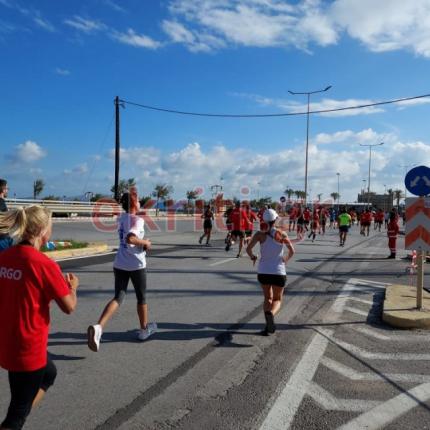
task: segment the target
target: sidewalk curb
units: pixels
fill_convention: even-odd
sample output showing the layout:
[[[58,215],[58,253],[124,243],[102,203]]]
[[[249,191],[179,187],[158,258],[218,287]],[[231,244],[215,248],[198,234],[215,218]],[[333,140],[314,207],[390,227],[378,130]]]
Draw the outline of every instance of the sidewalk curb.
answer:
[[[79,257],[92,256],[100,253],[104,253],[109,250],[108,245],[103,243],[94,243],[84,248],[72,249],[68,249],[56,251],[45,252],[44,254],[56,261],[57,260],[69,258],[74,257]]]
[[[425,329],[430,329],[430,293],[423,291],[423,310],[416,309],[416,287],[404,285],[391,285],[386,288],[382,317],[383,321],[392,326],[398,328],[410,329],[414,328]]]

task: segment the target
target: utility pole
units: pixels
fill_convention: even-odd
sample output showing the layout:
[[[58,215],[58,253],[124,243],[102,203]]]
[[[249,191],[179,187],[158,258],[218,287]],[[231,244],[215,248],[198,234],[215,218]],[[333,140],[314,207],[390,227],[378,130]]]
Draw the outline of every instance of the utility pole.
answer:
[[[115,108],[115,173],[114,194],[114,198],[118,203],[120,198],[119,193],[119,179],[120,157],[120,120],[119,107],[121,104],[124,108],[124,105],[120,103],[119,97],[117,95],[114,100]]]

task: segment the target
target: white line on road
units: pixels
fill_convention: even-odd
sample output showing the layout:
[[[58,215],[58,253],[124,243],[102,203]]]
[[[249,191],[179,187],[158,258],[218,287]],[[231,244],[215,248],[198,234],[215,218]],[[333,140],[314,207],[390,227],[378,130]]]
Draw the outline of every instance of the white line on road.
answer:
[[[380,333],[377,330],[369,328],[357,326],[353,326],[349,328],[379,340],[390,340],[394,342],[401,341],[405,342],[410,341],[416,342],[417,341],[430,342],[430,333],[414,334],[398,334],[394,333],[387,335]]]
[[[372,306],[374,305],[374,302],[369,300],[362,299],[360,298],[350,297],[349,300],[352,301],[365,304]]]
[[[308,394],[312,399],[326,410],[330,410],[354,412],[360,412],[367,411],[381,404],[383,402],[379,401],[352,399],[341,399],[337,398],[314,382],[311,382],[309,388]]]
[[[323,335],[328,337],[334,344],[344,349],[350,353],[360,356],[360,357],[375,360],[394,360],[407,361],[411,360],[420,361],[425,361],[430,360],[430,354],[397,353],[384,353],[378,352],[374,353],[354,345],[337,339],[333,336],[331,330],[319,329],[318,331]]]
[[[284,430],[289,428],[300,405],[304,396],[307,392],[310,384],[318,367],[320,359],[325,352],[328,342],[327,338],[317,333],[313,339],[299,363],[295,369],[293,374],[274,403],[269,413],[261,426],[260,430]]]
[[[430,382],[430,375],[410,374],[380,374],[368,372],[360,372],[350,367],[324,356],[321,360],[321,364],[340,375],[354,381],[386,381],[388,380],[398,382],[404,382],[419,383]]]
[[[390,337],[383,334],[379,333],[374,330],[369,329],[369,328],[357,326],[353,326],[352,329],[361,333],[369,336],[379,340],[388,340],[392,339]]]
[[[399,417],[403,415],[420,404],[419,402],[425,402],[430,399],[430,383],[424,383],[406,392],[399,395],[359,416],[338,428],[338,430],[360,430],[364,429],[369,430],[374,430],[382,428]]]
[[[369,314],[369,312],[367,311],[362,311],[362,310],[347,306],[345,306],[344,309],[345,311],[349,311],[350,312],[358,315],[367,317]]]
[[[237,258],[231,257],[223,260],[218,261],[214,263],[209,264],[209,266],[214,267],[212,266],[217,266],[222,264],[236,260],[237,260]]]
[[[316,333],[288,381],[279,394],[262,424],[259,430],[284,430],[289,428],[302,401],[308,390],[310,384],[319,365],[320,359],[324,354],[327,347],[329,338],[332,338],[332,331],[327,329],[323,335]],[[345,302],[343,299],[345,295],[345,291],[353,292],[355,285],[354,280],[349,280],[343,287],[327,314],[330,316],[330,322],[334,322],[338,320]],[[332,311],[336,308],[336,314]]]
[[[392,285],[392,283],[386,283],[378,281],[366,280],[360,279],[356,279],[354,280],[357,285],[360,285],[369,286],[373,288],[380,288],[385,289],[385,286]],[[373,285],[368,285],[368,284],[372,284]]]

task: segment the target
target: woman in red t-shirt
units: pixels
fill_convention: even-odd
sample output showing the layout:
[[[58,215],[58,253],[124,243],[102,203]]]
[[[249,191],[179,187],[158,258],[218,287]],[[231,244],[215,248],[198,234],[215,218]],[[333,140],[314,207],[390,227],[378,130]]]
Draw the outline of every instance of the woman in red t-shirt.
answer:
[[[50,302],[54,300],[63,312],[69,314],[73,312],[77,302],[76,293],[79,283],[78,278],[72,274],[62,275],[59,265],[39,251],[49,239],[52,229],[51,213],[48,209],[37,206],[30,206],[0,214],[0,234],[9,234],[18,239],[18,244],[0,253],[0,367],[8,370],[11,399],[6,418],[1,425],[1,429],[21,429],[32,407],[38,403],[56,378],[56,367],[47,354],[47,348],[50,316],[49,309]]]

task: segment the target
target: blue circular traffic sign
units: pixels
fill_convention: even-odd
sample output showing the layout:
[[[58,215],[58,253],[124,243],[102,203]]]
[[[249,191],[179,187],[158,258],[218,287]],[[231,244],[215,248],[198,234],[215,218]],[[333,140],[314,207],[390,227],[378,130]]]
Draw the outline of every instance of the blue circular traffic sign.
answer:
[[[414,195],[419,196],[425,196],[430,194],[430,168],[426,166],[419,166],[412,169],[406,174],[405,181],[405,185],[408,191]]]

